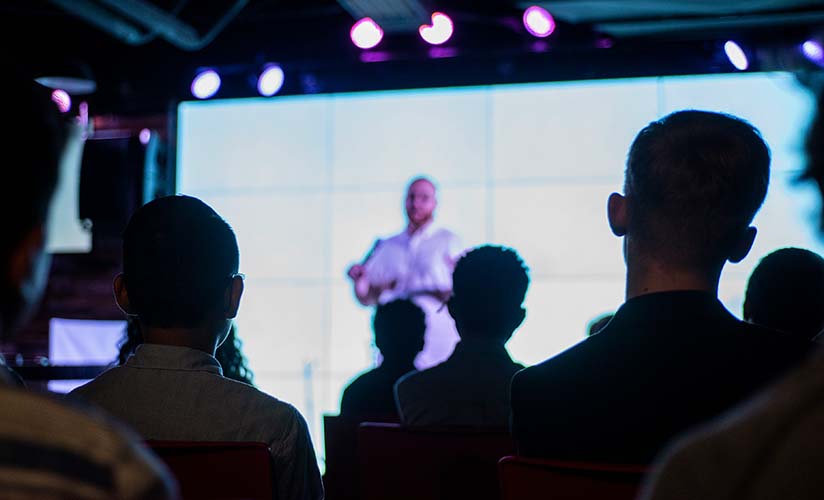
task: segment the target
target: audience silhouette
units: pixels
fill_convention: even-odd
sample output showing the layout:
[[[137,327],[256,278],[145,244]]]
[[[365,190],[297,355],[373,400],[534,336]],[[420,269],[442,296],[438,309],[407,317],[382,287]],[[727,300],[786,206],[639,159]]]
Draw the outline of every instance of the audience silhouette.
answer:
[[[751,401],[681,440],[663,459],[657,471],[650,475],[650,483],[642,497],[653,500],[684,500],[698,498],[710,500],[748,500],[784,498],[798,500],[819,499],[824,488],[824,476],[820,472],[824,464],[824,452],[820,445],[821,430],[824,426],[824,402],[821,397],[824,386],[824,353],[820,349],[816,354],[767,391]],[[816,183],[824,201],[824,92],[818,96],[816,113],[806,141],[807,167],[803,178]],[[824,211],[819,219],[820,231],[824,233]]]
[[[221,366],[223,374],[226,378],[253,385],[254,374],[248,365],[248,361],[242,351],[242,342],[237,335],[237,327],[233,321],[225,341],[217,349],[214,356]],[[123,365],[134,352],[138,345],[144,343],[139,324],[133,316],[127,316],[127,326],[125,334],[119,346],[117,365]]]
[[[362,374],[349,384],[343,393],[341,403],[341,416],[366,421],[398,420],[398,414],[394,396],[394,385],[400,377],[407,373],[415,371],[414,360],[423,347],[426,328],[426,319],[424,311],[410,300],[396,300],[391,302],[377,306],[374,316],[373,325],[376,346],[380,351],[383,359],[379,367]]]
[[[60,498],[95,499],[100,498],[153,499],[176,498],[176,486],[166,470],[130,433],[97,413],[22,390],[11,381],[5,364],[0,360],[0,482],[4,498]],[[46,89],[37,85],[30,79],[19,77],[12,71],[0,79],[0,94],[10,97],[4,105],[4,112],[14,119],[0,136],[0,149],[10,156],[0,175],[0,213],[4,214],[3,237],[0,241],[0,340],[8,342],[40,298],[48,275],[49,259],[45,250],[46,220],[58,177],[58,170],[67,134]],[[80,135],[75,126],[73,133]]]
[[[591,337],[599,332],[611,321],[614,316],[614,313],[609,313],[600,316],[592,320],[588,326],[587,331],[587,337]]]
[[[423,371],[406,375],[396,384],[396,395],[402,423],[414,426],[455,426],[506,427],[509,419],[509,385],[513,374],[524,366],[512,361],[505,347],[506,343],[525,318],[526,312],[522,306],[529,283],[528,270],[515,250],[496,246],[484,246],[469,252],[457,262],[453,275],[453,294],[448,303],[448,310],[454,320],[461,339],[453,353],[445,362]]]
[[[295,408],[248,385],[224,378],[219,364],[213,356],[217,347],[225,340],[238,310],[245,280],[238,272],[239,252],[234,233],[228,223],[202,201],[188,196],[170,196],[152,201],[132,215],[124,234],[123,251],[123,271],[114,281],[116,301],[123,311],[139,322],[144,341],[123,366],[113,368],[70,394],[97,404],[130,425],[146,439],[198,441],[251,441],[269,444],[274,461],[277,499],[317,499],[323,496],[318,468],[306,422]]]
[[[807,339],[814,339],[824,327],[824,258],[808,250],[797,248],[784,248],[771,253],[762,259],[751,275],[747,286],[743,311],[743,316],[746,321],[781,331],[795,334]]]
[[[718,279],[726,261],[738,262],[748,254],[757,231],[749,225],[765,198],[769,176],[770,152],[756,129],[744,121],[728,115],[699,111],[681,111],[651,123],[638,134],[629,150],[623,195],[612,193],[608,205],[608,218],[613,234],[623,238],[627,268],[626,301],[603,330],[555,357],[517,373],[512,382],[512,431],[521,454],[562,459],[647,463],[675,435],[726,410],[792,367],[808,352],[809,345],[790,336],[736,320],[717,299]]]

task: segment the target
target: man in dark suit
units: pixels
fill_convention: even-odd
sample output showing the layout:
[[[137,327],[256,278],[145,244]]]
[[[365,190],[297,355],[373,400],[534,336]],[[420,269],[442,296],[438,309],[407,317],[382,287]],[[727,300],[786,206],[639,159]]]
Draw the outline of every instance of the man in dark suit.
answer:
[[[748,254],[757,232],[750,224],[765,198],[769,179],[770,151],[754,127],[732,116],[698,111],[679,111],[645,127],[634,140],[627,161],[624,195],[613,193],[608,202],[608,219],[614,235],[624,238],[624,250],[627,267],[626,302],[602,331],[555,357],[518,373],[512,383],[512,430],[521,454],[561,459],[648,463],[665,443],[676,434],[731,407],[797,363],[809,349],[808,343],[735,319],[717,299],[718,283],[725,261],[738,262]]]

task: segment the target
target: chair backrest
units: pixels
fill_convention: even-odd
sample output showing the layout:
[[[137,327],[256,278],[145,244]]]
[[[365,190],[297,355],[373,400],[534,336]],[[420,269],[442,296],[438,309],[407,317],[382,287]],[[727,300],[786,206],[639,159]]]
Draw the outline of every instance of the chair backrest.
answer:
[[[540,498],[550,500],[587,500],[591,499],[630,500],[636,498],[646,467],[639,465],[630,465],[587,463],[540,460],[514,456],[507,456],[500,460],[498,466],[502,500],[522,500]]]
[[[269,449],[265,443],[247,442],[209,442],[163,441],[148,440],[147,444],[167,465],[178,481],[183,499],[251,499],[270,500],[275,498],[273,463]]]
[[[452,499],[497,500],[499,496],[496,468],[498,459],[514,452],[514,444],[510,435],[503,430],[437,429],[409,428],[394,424],[365,423],[360,425],[358,433],[358,449],[360,466],[361,500],[383,500],[391,498],[397,500],[431,500]]]
[[[330,415],[324,415],[325,464],[324,485],[326,500],[356,500],[360,498],[359,487],[357,444],[358,427],[364,421],[361,419]],[[376,418],[375,422],[388,422],[397,421],[397,416],[388,416],[384,418]]]

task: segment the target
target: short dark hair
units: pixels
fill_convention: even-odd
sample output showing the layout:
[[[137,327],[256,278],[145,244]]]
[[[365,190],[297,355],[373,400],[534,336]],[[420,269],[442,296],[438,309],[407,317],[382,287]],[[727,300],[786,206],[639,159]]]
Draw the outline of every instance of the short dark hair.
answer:
[[[58,178],[59,166],[65,144],[65,128],[56,106],[51,100],[49,90],[30,79],[20,75],[5,75],[0,81],[0,95],[5,96],[4,113],[11,121],[7,130],[0,135],[0,149],[7,156],[0,181],[0,213],[4,214],[3,238],[0,242],[0,262],[7,262],[8,257],[28,231],[45,222]]]
[[[731,115],[703,111],[690,110],[676,112],[649,124],[636,136],[629,151],[625,179],[625,190],[628,200],[631,236],[642,243],[645,251],[665,257],[672,263],[685,265],[705,265],[725,260],[731,247],[751,222],[765,198],[769,181],[770,151],[757,129],[745,121]]]
[[[777,330],[798,334],[811,339],[821,332],[824,322],[824,259],[816,253],[801,248],[784,248],[771,253],[763,258],[750,276],[745,296],[744,314],[746,320]]]
[[[129,222],[124,234],[123,251],[123,268],[125,285],[133,308],[141,321],[150,326],[191,328],[202,324],[219,306],[232,276],[239,271],[239,250],[233,229],[212,208],[196,198],[178,195],[159,198],[138,209]]]
[[[373,319],[373,327],[375,338],[375,344],[385,358],[407,358],[411,360],[423,349],[426,326],[426,319],[424,311],[411,300],[396,300],[377,306]]]
[[[512,331],[506,332],[500,330],[515,312],[521,309],[529,283],[528,269],[518,254],[514,249],[499,246],[487,245],[470,251],[458,261],[453,273],[453,294],[450,304],[450,311],[455,317],[456,323],[464,325],[466,331],[460,332],[462,336],[468,332],[479,335],[496,337],[500,335],[510,335]]]

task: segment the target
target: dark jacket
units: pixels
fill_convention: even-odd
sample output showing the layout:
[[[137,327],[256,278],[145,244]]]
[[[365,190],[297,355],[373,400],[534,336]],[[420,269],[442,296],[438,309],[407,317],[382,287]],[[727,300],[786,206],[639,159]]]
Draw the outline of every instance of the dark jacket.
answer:
[[[551,359],[517,373],[512,382],[512,431],[522,455],[559,459],[648,464],[663,446],[676,435],[728,409],[799,363],[813,345],[791,336],[739,321],[711,294],[694,291],[649,294],[630,299],[619,309],[611,322],[597,334]]]

